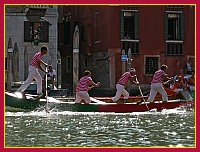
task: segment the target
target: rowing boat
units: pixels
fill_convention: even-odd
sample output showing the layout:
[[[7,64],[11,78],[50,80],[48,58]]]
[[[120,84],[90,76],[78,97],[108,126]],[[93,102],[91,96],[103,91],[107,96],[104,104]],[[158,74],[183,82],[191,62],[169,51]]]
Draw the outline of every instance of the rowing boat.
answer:
[[[158,111],[160,111],[164,109],[173,109],[182,106],[192,108],[194,107],[194,101],[184,100],[183,99],[169,100],[168,102],[156,101],[153,103],[144,103],[138,104],[134,102],[132,103],[126,103],[122,104],[114,103],[107,103],[97,99],[91,98],[93,102],[94,103],[86,104],[82,104],[71,102],[66,102],[58,100],[52,97],[47,97],[48,103],[48,105],[50,109],[55,108],[59,110],[71,111],[76,112],[114,112],[118,113],[137,112],[143,112],[155,109]],[[47,103],[46,99],[38,99],[34,97],[35,96],[29,94],[25,94],[17,95],[16,93],[6,92],[5,93],[5,107],[9,106],[10,107],[23,109],[31,111],[36,109],[40,107],[45,107],[46,103]]]

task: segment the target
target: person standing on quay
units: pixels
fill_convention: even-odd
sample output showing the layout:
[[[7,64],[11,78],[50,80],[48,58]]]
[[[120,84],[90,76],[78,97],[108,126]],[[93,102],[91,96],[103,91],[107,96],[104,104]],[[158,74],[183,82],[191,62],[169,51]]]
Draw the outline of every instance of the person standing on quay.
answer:
[[[47,71],[45,71],[45,69],[40,65],[43,64],[44,66],[48,66],[48,64],[41,60],[42,56],[46,54],[47,54],[48,50],[48,47],[46,46],[42,46],[41,49],[41,51],[36,53],[31,60],[30,65],[29,63],[29,68],[28,70],[29,72],[27,80],[23,83],[17,91],[18,92],[24,92],[25,89],[26,91],[26,89],[30,84],[33,80],[34,79],[36,80],[37,84],[37,91],[38,97],[42,96],[43,95],[42,92],[42,78],[40,74],[39,73],[38,69],[42,70],[46,75]]]
[[[174,78],[169,78],[167,74],[166,74],[168,67],[166,65],[162,65],[160,70],[156,71],[154,74],[153,79],[151,83],[151,86],[150,95],[147,101],[148,102],[153,102],[154,99],[158,91],[162,96],[162,98],[163,102],[167,102],[168,101],[168,97],[166,92],[163,86],[163,80],[169,81],[167,80],[171,80]]]
[[[101,82],[95,83],[94,83],[91,77],[91,72],[88,70],[87,69],[84,73],[84,75],[79,81],[78,85],[76,89],[76,96],[75,103],[80,103],[83,98],[86,104],[91,103],[90,97],[88,93],[89,90],[94,87],[99,87],[100,83]]]

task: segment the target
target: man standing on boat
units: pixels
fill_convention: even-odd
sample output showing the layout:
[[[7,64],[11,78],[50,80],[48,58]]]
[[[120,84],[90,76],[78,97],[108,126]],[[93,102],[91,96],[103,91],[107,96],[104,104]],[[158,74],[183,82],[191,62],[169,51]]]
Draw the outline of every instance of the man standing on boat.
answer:
[[[117,102],[120,98],[122,94],[124,97],[125,102],[129,97],[129,93],[125,90],[125,86],[127,85],[128,81],[131,81],[136,84],[140,84],[139,83],[137,80],[137,76],[135,75],[136,71],[134,68],[131,68],[131,70],[127,72],[124,73],[120,78],[116,85],[117,92],[116,93],[115,97],[114,97],[108,102]]]
[[[24,92],[25,89],[26,91],[26,89],[30,84],[33,80],[34,79],[36,80],[37,84],[37,91],[38,97],[41,97],[43,95],[42,92],[42,78],[40,74],[39,73],[38,69],[42,70],[46,75],[47,71],[45,71],[45,69],[40,65],[43,64],[44,66],[48,66],[48,64],[41,60],[42,56],[48,52],[48,47],[46,46],[42,46],[41,49],[41,51],[36,53],[31,60],[30,64],[29,65],[29,72],[27,80],[25,81],[17,91],[20,92]]]
[[[163,80],[169,81],[167,80],[171,80],[174,78],[169,78],[167,74],[166,74],[168,67],[166,65],[162,65],[160,70],[156,71],[154,74],[153,79],[151,83],[151,86],[150,95],[147,101],[148,102],[153,102],[154,99],[158,91],[162,96],[162,98],[163,102],[167,102],[168,101],[168,97],[166,92],[163,86]]]
[[[83,98],[86,104],[91,103],[90,97],[88,93],[89,90],[94,87],[99,87],[100,83],[101,82],[95,83],[94,83],[91,77],[91,72],[88,70],[87,69],[84,73],[84,75],[79,81],[78,85],[76,89],[76,96],[75,103],[80,103]]]

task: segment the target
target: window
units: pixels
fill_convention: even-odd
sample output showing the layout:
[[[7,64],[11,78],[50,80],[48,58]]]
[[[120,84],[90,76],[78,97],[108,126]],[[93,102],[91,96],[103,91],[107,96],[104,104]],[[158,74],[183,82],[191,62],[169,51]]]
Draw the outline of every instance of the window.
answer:
[[[184,40],[184,18],[183,13],[172,13],[166,12],[165,15],[165,40]]]
[[[25,21],[24,24],[24,42],[32,42],[37,45],[40,42],[49,42],[49,23],[47,22],[33,22]]]
[[[70,21],[68,21],[64,23],[64,43],[65,45],[69,45],[70,43]]]
[[[183,53],[183,49],[184,31],[184,18],[183,13],[179,12],[181,11],[177,12],[175,11],[174,13],[170,12],[166,12],[165,15],[165,31],[166,49],[166,54],[169,55],[182,55]]]
[[[139,38],[138,33],[139,29],[138,16],[138,10],[137,10],[133,7],[127,8],[129,7],[125,7],[121,12],[121,18],[120,16],[121,21],[120,25],[121,31],[121,45],[122,49],[124,49],[127,55],[128,49],[131,49],[132,54],[139,54]]]
[[[145,57],[145,74],[153,74],[157,71],[159,67],[158,68],[159,62],[159,57],[155,56],[156,57],[150,56],[149,57]]]
[[[65,16],[64,29],[64,44],[66,45],[70,45],[70,36],[71,22],[71,13],[68,13],[66,17]]]
[[[138,25],[139,27],[138,18],[138,11],[123,10],[122,12],[121,10],[121,39],[127,39],[138,40]]]

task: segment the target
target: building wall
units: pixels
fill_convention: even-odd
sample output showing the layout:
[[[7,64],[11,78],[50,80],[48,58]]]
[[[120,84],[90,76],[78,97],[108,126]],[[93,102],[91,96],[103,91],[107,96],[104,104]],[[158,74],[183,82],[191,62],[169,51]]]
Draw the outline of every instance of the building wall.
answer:
[[[80,40],[80,77],[81,77],[85,69],[91,70],[93,74],[92,76],[95,81],[101,81],[100,89],[114,89],[116,84],[122,73],[121,48],[120,23],[120,18],[121,6],[70,6],[66,7],[63,7],[63,15],[71,12],[71,40],[74,31],[75,21],[79,26],[80,34],[82,34],[81,28],[84,24],[85,36],[85,41]],[[140,50],[139,54],[132,55],[132,67],[136,68],[139,81],[145,87],[149,88],[153,75],[145,75],[145,56],[156,56],[160,58],[159,63],[162,64],[167,64],[169,68],[168,72],[169,76],[173,76],[177,74],[179,70],[184,67],[187,56],[194,57],[195,53],[195,15],[194,8],[190,6],[186,6],[181,10],[184,15],[184,33],[185,37],[183,43],[183,55],[166,55],[166,42],[164,36],[164,15],[167,10],[167,6],[138,6],[139,24],[139,46]],[[65,46],[61,51],[64,59],[68,55],[72,54],[72,42],[69,46]],[[69,75],[62,78],[70,85],[73,76],[71,72]],[[61,32],[62,34],[63,26]],[[97,40],[97,35],[99,36]]]
[[[57,21],[58,17],[57,6],[53,6],[52,8],[48,8],[46,14],[44,18],[47,21],[51,24],[49,28],[49,43],[41,43],[40,42],[38,46],[27,42],[24,42],[24,21],[27,21],[26,15],[26,11],[27,11],[26,7],[21,5],[19,6],[9,6],[6,8],[5,21],[5,42],[6,46],[7,46],[9,38],[13,39],[12,40],[13,46],[14,48],[14,43],[17,43],[19,52],[19,77],[20,81],[24,81],[26,78],[25,69],[29,67],[24,66],[24,51],[27,50],[29,61],[33,56],[36,52],[40,51],[41,46],[43,45],[47,45],[49,49],[49,50],[48,54],[43,57],[43,60],[49,64],[52,64],[57,71]]]

